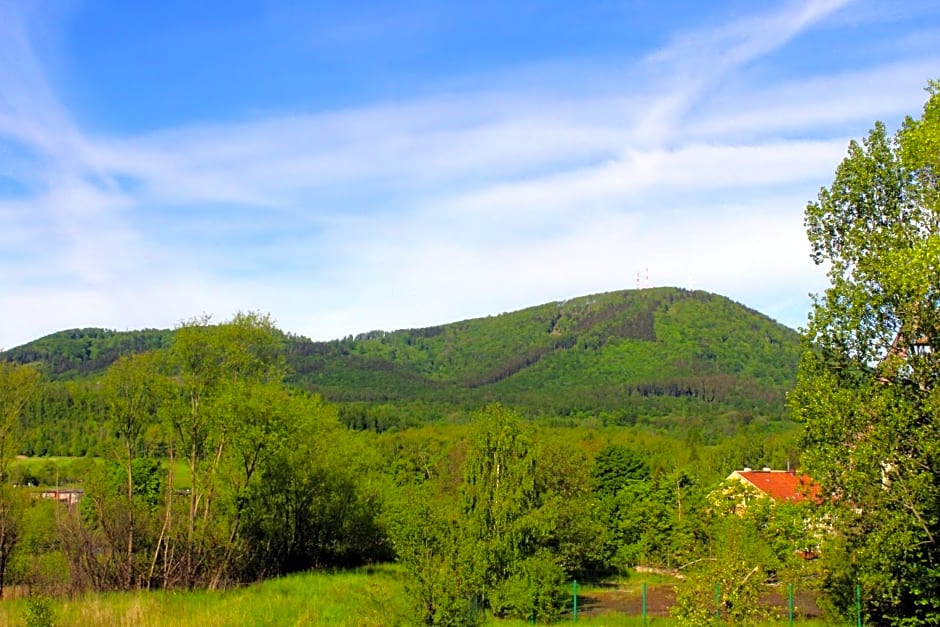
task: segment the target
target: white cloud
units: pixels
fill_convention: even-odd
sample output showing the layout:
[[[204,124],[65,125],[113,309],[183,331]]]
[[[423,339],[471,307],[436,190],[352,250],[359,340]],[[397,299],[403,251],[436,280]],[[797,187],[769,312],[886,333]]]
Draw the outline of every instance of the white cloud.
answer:
[[[653,284],[694,285],[726,294],[792,324],[802,323],[806,292],[819,289],[820,272],[809,262],[802,226],[802,208],[833,171],[848,142],[878,118],[916,112],[922,101],[921,85],[937,59],[917,58],[885,65],[863,59],[855,69],[831,71],[802,79],[772,80],[756,69],[766,57],[844,9],[844,2],[806,2],[713,29],[681,34],[664,49],[625,68],[623,84],[561,98],[557,87],[513,89],[513,80],[453,96],[436,95],[312,115],[270,115],[235,123],[176,127],[141,135],[110,135],[82,129],[72,120],[43,74],[20,21],[0,16],[0,172],[24,172],[23,154],[41,165],[36,176],[22,176],[28,195],[0,201],[0,305],[6,314],[0,346],[11,346],[62,328],[85,326],[124,328],[166,326],[203,311],[223,318],[242,308],[270,311],[287,330],[325,339],[377,328],[415,327],[489,314],[593,292],[633,287],[636,273],[649,267]],[[619,76],[607,66],[585,68],[587,74]]]
[[[913,115],[923,99],[923,86],[940,65],[940,56],[916,58],[883,65],[879,64],[855,70],[805,77],[774,84],[764,85],[747,82],[729,86],[712,95],[703,106],[698,118],[690,121],[687,129],[692,137],[759,137],[831,132],[833,128],[869,128],[876,119],[894,119],[907,114]]]

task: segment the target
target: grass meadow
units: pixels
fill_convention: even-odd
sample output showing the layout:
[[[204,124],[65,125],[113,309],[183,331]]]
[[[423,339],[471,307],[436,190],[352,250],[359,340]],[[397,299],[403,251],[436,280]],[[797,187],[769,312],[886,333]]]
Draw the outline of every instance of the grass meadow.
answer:
[[[207,627],[257,625],[284,625],[391,626],[411,624],[401,576],[393,566],[333,573],[310,573],[269,580],[259,584],[221,591],[167,591],[91,594],[71,599],[44,599],[53,625],[89,627],[95,625],[147,627],[152,626]],[[42,624],[36,617],[35,602],[31,605],[27,598],[0,602],[0,625]]]
[[[329,573],[305,573],[266,581],[258,584],[221,591],[145,591],[126,593],[91,594],[75,598],[30,600],[23,598],[6,600],[0,604],[0,625],[28,625],[154,627],[160,626],[189,627],[327,625],[358,627],[396,627],[416,624],[405,591],[405,573],[393,564],[374,567]],[[593,626],[624,627],[639,627],[644,624],[641,617],[605,613],[580,614],[576,623]],[[485,624],[503,627],[520,627],[529,623],[523,620],[501,620],[489,617]],[[679,625],[671,618],[650,617],[646,625],[669,627]],[[800,627],[822,627],[823,622],[797,621]],[[571,624],[574,618],[569,614],[556,624]],[[765,624],[782,627],[789,624],[784,620]]]
[[[70,480],[76,476],[84,476],[88,471],[89,466],[105,463],[102,458],[88,457],[71,457],[59,456],[37,457],[17,456],[13,462],[11,469],[19,471],[39,480],[39,487],[50,488],[58,484],[63,488],[76,487],[81,487],[81,483],[76,483]],[[176,459],[171,461],[163,460],[164,468],[169,467],[172,472],[174,489],[180,489],[190,488],[191,483],[191,474],[185,459]]]

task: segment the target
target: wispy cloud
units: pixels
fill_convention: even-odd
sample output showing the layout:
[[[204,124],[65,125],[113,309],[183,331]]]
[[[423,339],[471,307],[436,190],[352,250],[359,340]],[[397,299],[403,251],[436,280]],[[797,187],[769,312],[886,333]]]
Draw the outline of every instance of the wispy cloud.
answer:
[[[923,56],[883,64],[860,58],[856,66],[802,78],[773,78],[758,70],[767,57],[782,54],[791,42],[848,10],[846,2],[792,2],[778,11],[676,35],[666,46],[642,57],[596,61],[584,73],[610,76],[615,85],[560,93],[555,84],[540,89],[519,69],[518,89],[506,77],[474,88],[312,114],[266,114],[239,122],[179,126],[135,134],[92,131],[74,121],[38,61],[25,16],[0,4],[0,172],[23,189],[0,200],[0,305],[6,313],[0,346],[10,346],[61,328],[93,324],[115,327],[165,326],[204,310],[224,317],[240,307],[271,311],[286,329],[325,339],[375,328],[418,326],[501,311],[588,292],[632,287],[636,272],[650,267],[652,281],[717,290],[799,325],[806,293],[820,287],[820,276],[808,260],[800,219],[805,202],[829,177],[849,141],[876,118],[917,111],[921,87],[938,58]]]

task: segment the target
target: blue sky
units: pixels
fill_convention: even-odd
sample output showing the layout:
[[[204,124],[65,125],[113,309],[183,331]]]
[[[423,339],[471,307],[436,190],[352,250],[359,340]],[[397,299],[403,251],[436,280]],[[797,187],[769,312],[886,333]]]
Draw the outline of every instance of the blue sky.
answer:
[[[825,274],[810,262],[801,220],[805,204],[829,181],[851,138],[862,137],[878,118],[895,128],[904,115],[920,113],[927,79],[940,77],[940,7],[933,1],[658,2],[645,0],[562,2],[126,2],[90,0],[0,2],[0,347],[11,347],[61,329],[90,326],[124,329],[167,327],[205,312],[222,321],[240,309],[270,312],[283,329],[322,340],[370,330],[428,326],[593,293],[646,284],[688,286],[724,294],[795,328],[806,321],[810,293],[825,289]]]

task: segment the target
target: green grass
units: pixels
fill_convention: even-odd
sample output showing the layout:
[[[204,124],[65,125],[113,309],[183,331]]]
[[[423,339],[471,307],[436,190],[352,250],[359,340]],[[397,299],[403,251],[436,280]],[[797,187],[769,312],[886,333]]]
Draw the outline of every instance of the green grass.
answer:
[[[251,625],[324,625],[373,627],[408,625],[408,607],[399,570],[392,566],[380,566],[373,569],[362,569],[329,574],[319,573],[302,574],[270,580],[260,584],[224,591],[175,592],[171,591],[95,594],[72,599],[48,599],[55,625],[89,627],[97,625],[154,627],[163,626],[198,627],[219,627]],[[23,624],[28,610],[26,599],[19,599],[0,603],[0,625]]]
[[[85,474],[81,467],[90,463],[104,464],[104,459],[96,457],[81,457],[53,456],[35,457],[17,456],[13,462],[11,468],[29,471],[32,476],[41,478],[41,487],[54,487],[57,474],[63,477],[60,487],[80,487],[79,483],[70,483],[64,478],[77,474]],[[175,489],[185,489],[191,487],[191,474],[186,460],[176,459],[171,463],[167,460],[163,460],[164,464],[170,467],[173,475],[173,484]]]
[[[374,567],[329,573],[305,573],[271,580],[258,584],[222,591],[167,591],[91,594],[72,599],[49,599],[45,601],[51,611],[55,625],[89,627],[98,625],[156,627],[168,626],[195,627],[322,625],[368,627],[396,627],[414,624],[409,601],[404,589],[405,572],[394,564]],[[612,627],[639,627],[643,625],[642,617],[612,614],[582,615],[578,617],[578,624]],[[0,603],[0,625],[24,624],[29,609],[27,599],[12,599]],[[486,624],[501,627],[520,627],[529,623],[524,620],[504,620],[489,617]],[[672,627],[680,624],[672,618],[650,617],[646,624],[651,626]],[[826,623],[817,621],[796,621],[800,627],[820,627]],[[788,623],[784,620],[765,623],[767,627],[782,627]],[[569,612],[557,625],[573,623]]]
[[[163,462],[171,467],[173,479],[173,485],[175,489],[183,489],[191,487],[191,475],[189,467],[185,459],[174,459],[171,464],[167,459]]]
[[[84,475],[88,470],[81,468],[88,464],[100,463],[99,459],[95,458],[56,456],[34,457],[18,456],[12,461],[11,468],[15,478],[18,473],[24,474],[24,480],[30,478],[34,481],[38,481],[39,487],[52,487],[57,485],[63,488],[79,487],[75,481],[76,477]]]
[[[80,457],[60,456],[37,456],[31,457],[18,454],[13,462],[14,465],[18,465],[37,466],[49,462],[55,463],[70,462],[83,458]]]

